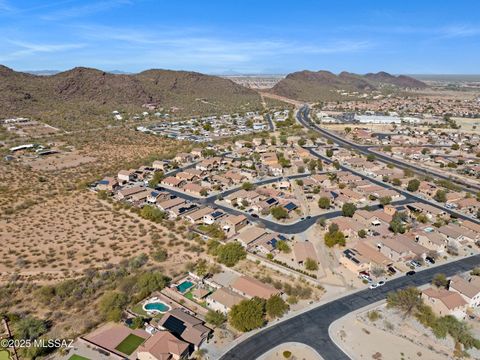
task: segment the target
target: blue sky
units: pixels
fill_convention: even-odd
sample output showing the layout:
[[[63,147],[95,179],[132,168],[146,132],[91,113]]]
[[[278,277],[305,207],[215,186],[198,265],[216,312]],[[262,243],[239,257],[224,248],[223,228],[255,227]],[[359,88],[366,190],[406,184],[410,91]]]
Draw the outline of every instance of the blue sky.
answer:
[[[0,0],[0,63],[18,70],[68,69],[77,66],[134,72],[150,68],[184,69],[210,73],[285,73],[305,69],[316,70],[325,69],[337,72],[344,70],[361,73],[383,70],[394,73],[480,73],[480,1],[415,1],[411,0],[383,1],[314,1],[298,0],[294,1],[248,0],[229,1],[173,0],[62,0],[40,1]]]

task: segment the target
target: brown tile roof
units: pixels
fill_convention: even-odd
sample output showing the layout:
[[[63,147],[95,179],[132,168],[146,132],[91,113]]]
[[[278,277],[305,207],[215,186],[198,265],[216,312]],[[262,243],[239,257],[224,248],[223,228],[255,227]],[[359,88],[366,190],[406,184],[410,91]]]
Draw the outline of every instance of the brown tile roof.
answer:
[[[246,245],[247,245],[259,238],[267,232],[263,229],[258,227],[253,226],[243,230],[238,236],[238,239]]]
[[[154,334],[138,348],[137,353],[146,352],[152,355],[155,359],[160,360],[170,360],[173,355],[180,357],[189,347],[188,343],[178,339],[168,331],[161,331]]]
[[[451,278],[449,287],[454,289],[465,296],[469,298],[473,298],[480,293],[480,278],[475,276],[474,276],[468,281],[461,277],[457,275]]]
[[[223,305],[229,309],[233,306],[239,303],[243,300],[245,300],[246,299],[242,296],[238,294],[227,288],[220,288],[210,295],[209,298]]]
[[[428,288],[422,291],[422,293],[431,298],[437,299],[443,303],[449,310],[453,310],[460,307],[467,305],[466,301],[463,299],[459,293],[454,292],[443,289]]]
[[[232,289],[239,291],[241,293],[251,297],[257,297],[265,299],[268,299],[272,296],[280,293],[280,291],[270,285],[264,283],[254,278],[246,276],[241,276],[235,280],[233,284],[231,285]]]

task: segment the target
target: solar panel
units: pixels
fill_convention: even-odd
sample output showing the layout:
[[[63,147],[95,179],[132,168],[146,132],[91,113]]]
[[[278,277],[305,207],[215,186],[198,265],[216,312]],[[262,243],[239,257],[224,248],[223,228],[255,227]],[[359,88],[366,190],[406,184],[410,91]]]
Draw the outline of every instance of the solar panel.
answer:
[[[221,216],[223,213],[219,211],[213,213],[210,215],[214,218]]]
[[[184,322],[173,316],[169,316],[168,318],[162,326],[178,336],[181,336],[184,331],[187,328],[184,324]]]
[[[293,203],[289,203],[285,205],[284,208],[288,210],[293,210],[297,208],[297,206]]]

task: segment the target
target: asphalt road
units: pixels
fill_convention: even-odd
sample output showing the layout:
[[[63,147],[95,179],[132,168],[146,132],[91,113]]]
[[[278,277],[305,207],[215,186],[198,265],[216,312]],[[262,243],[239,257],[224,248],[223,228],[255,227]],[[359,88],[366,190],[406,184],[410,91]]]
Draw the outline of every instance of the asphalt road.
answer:
[[[419,202],[433,206],[444,211],[452,216],[452,215],[460,219],[467,220],[471,221],[475,223],[480,224],[480,220],[463,214],[452,209],[447,208],[441,204],[421,197],[388,183],[369,177],[354,169],[350,168],[340,165],[340,169],[343,170],[348,171],[365,179],[373,183],[389,189],[395,190],[405,197],[406,199],[405,203]],[[325,162],[331,162],[331,160],[327,157],[317,153],[314,149],[310,148],[305,148],[314,156],[321,159]],[[396,204],[393,201],[392,204]]]
[[[326,360],[350,359],[340,348],[338,348],[329,336],[329,327],[333,322],[350,313],[385,298],[388,292],[411,286],[417,287],[431,282],[436,273],[441,273],[450,276],[470,270],[475,267],[480,265],[480,255],[474,256],[423,270],[412,276],[403,276],[389,281],[382,287],[372,290],[366,289],[330,302],[263,330],[235,346],[219,359],[224,360],[253,360],[273,348],[283,343],[290,342],[299,342],[312,347]]]
[[[211,196],[204,198],[198,198],[173,189],[163,188],[168,192],[176,196],[198,204],[211,206],[211,207],[220,209],[229,214],[236,215],[244,214],[250,223],[261,224],[267,229],[276,232],[284,234],[297,234],[305,231],[316,223],[319,218],[331,219],[342,215],[342,211],[331,211],[326,213],[305,218],[296,222],[288,224],[282,224],[259,217],[254,217],[251,215],[231,207],[222,205],[215,203],[219,195],[224,198],[229,195],[241,189],[241,185],[240,187],[233,188],[216,195]],[[306,173],[287,176],[271,178],[255,182],[255,186],[259,186],[275,182],[281,179],[298,179],[310,176],[310,174]],[[392,202],[393,205],[405,205],[416,200],[407,197],[407,199],[395,201]],[[380,208],[380,206],[372,206],[371,209],[374,210]],[[310,149],[309,150],[316,156],[320,156]],[[323,173],[327,172],[319,172]]]
[[[445,175],[431,170],[419,167],[383,154],[378,153],[370,150],[368,145],[359,145],[349,141],[339,136],[319,127],[311,122],[308,116],[309,112],[308,106],[304,106],[298,111],[297,116],[298,121],[303,125],[308,128],[315,130],[320,133],[325,137],[345,147],[354,149],[366,155],[372,154],[377,158],[387,163],[393,164],[400,168],[409,169],[418,174],[419,174],[451,181],[461,187],[464,191],[475,192],[480,191],[480,185],[474,185]]]

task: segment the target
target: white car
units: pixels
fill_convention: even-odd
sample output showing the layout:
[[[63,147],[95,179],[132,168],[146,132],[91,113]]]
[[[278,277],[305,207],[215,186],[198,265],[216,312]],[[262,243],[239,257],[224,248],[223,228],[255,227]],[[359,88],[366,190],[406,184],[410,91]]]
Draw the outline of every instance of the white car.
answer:
[[[378,288],[379,287],[385,285],[385,281],[382,280],[380,281],[376,284]]]
[[[363,273],[360,277],[364,280],[368,282],[368,283],[372,283],[373,281],[370,277],[364,274]]]
[[[369,285],[369,289],[374,289],[378,287],[378,284],[377,283],[373,283]]]

